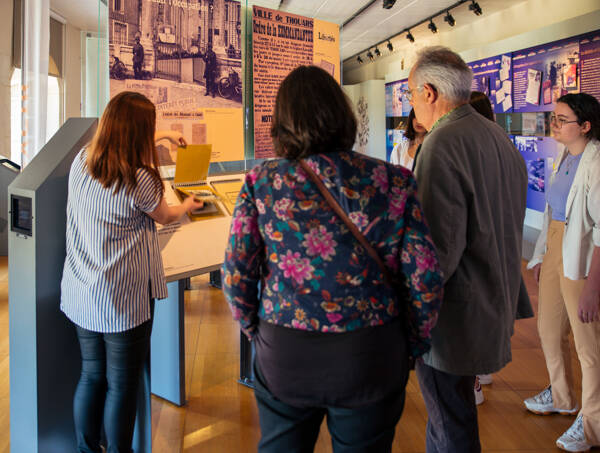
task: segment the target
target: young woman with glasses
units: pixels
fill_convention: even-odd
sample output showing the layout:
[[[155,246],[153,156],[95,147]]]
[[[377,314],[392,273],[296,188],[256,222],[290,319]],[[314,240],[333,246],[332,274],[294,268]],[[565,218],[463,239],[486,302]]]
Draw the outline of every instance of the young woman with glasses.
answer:
[[[537,242],[533,258],[529,264],[539,285],[538,328],[550,378],[550,386],[537,395],[525,400],[526,409],[538,414],[578,415],[571,427],[557,440],[557,446],[568,451],[587,451],[593,446],[600,446],[600,169],[600,105],[594,97],[583,93],[566,95],[559,98],[551,119],[552,133],[555,139],[565,147],[556,160],[546,195],[546,205],[543,228]],[[569,331],[572,331],[582,371],[582,406],[580,411],[574,388],[568,338]]]

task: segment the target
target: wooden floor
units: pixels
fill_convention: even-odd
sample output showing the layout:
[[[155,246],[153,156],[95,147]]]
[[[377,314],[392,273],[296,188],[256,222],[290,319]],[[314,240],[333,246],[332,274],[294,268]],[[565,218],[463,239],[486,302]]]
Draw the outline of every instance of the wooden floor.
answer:
[[[231,319],[229,310],[220,291],[209,287],[207,277],[192,278],[192,290],[186,292],[186,382],[188,393],[188,405],[181,409],[153,396],[152,407],[153,453],[236,453],[255,452],[260,433],[257,412],[252,391],[236,382],[239,370],[239,329]],[[535,319],[517,321],[512,347],[513,362],[495,376],[492,385],[484,387],[485,401],[479,408],[480,433],[483,449],[492,452],[524,452],[535,453],[556,451],[555,440],[573,422],[573,417],[559,416],[536,416],[525,411],[521,400],[547,386],[547,374],[536,330]],[[6,258],[0,264],[0,427],[0,452],[9,452],[9,419],[8,280]],[[393,452],[425,452],[426,411],[415,377],[411,375],[407,390],[406,406],[396,432]],[[328,433],[323,425],[315,451],[320,453],[331,452]],[[537,290],[529,272],[523,271],[533,303],[537,306]],[[576,381],[581,381],[579,371]]]

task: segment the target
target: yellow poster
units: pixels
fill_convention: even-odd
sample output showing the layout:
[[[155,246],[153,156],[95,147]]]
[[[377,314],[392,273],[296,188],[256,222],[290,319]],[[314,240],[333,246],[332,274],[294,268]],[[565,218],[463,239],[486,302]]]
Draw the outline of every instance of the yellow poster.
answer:
[[[339,28],[337,24],[314,19],[314,36],[313,59],[313,64],[322,68],[331,74],[340,83],[340,55]]]

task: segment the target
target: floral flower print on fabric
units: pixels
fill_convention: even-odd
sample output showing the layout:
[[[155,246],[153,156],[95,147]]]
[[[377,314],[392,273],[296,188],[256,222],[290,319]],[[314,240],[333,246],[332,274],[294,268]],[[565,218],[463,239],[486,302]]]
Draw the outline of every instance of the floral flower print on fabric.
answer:
[[[373,245],[401,285],[394,290],[385,284],[378,265],[367,254],[295,162],[283,159],[268,161],[251,170],[239,195],[233,217],[223,269],[224,292],[236,319],[251,338],[258,318],[282,326],[297,329],[335,333],[384,324],[399,316],[405,317],[412,357],[417,357],[429,350],[430,332],[436,322],[442,295],[442,277],[435,250],[416,197],[416,182],[409,171],[354,152],[316,154],[306,160],[354,223]]]

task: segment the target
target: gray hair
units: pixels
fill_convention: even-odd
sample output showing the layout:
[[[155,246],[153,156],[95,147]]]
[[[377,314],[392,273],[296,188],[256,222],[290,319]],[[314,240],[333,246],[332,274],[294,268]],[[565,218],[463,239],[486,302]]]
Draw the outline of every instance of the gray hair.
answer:
[[[459,103],[468,102],[470,98],[472,79],[473,75],[471,70],[459,55],[446,47],[440,46],[431,46],[422,49],[418,54],[417,60],[413,68],[413,76],[418,87],[428,84],[433,86],[441,96],[445,97],[448,101]]]

